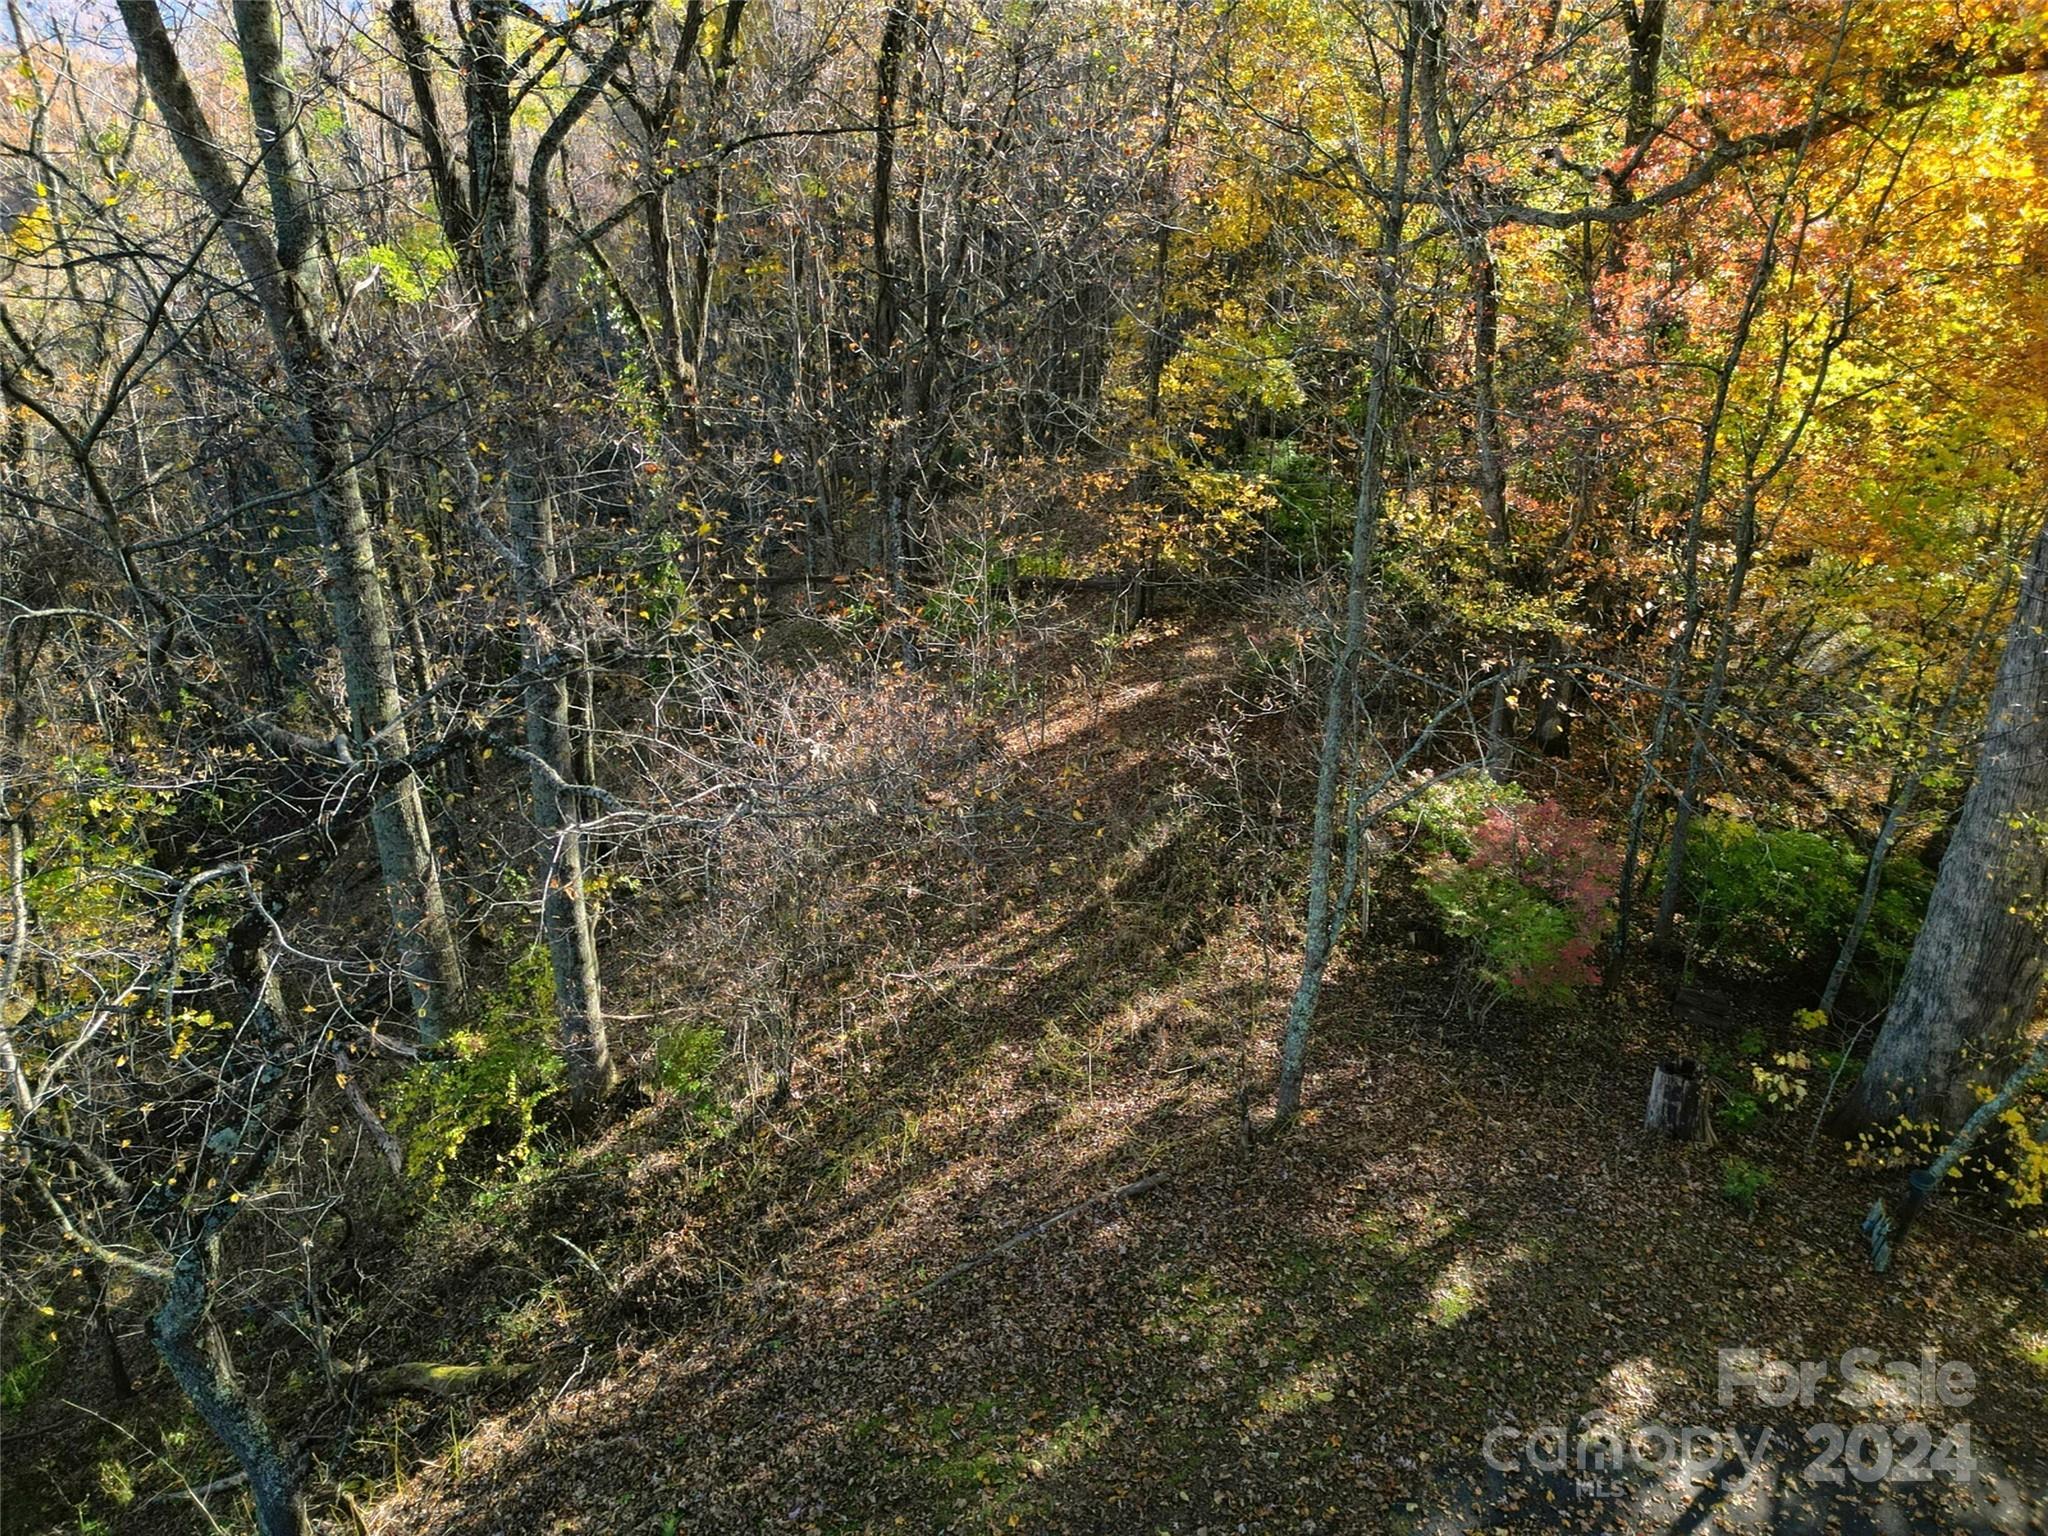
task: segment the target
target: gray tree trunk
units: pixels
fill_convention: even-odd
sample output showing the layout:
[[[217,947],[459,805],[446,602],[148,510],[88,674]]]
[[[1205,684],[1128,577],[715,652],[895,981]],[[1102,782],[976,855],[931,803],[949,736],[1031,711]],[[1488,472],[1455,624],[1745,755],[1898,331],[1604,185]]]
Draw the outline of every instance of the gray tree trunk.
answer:
[[[535,830],[539,837],[542,929],[552,966],[559,1030],[574,1116],[586,1122],[616,1085],[602,1000],[597,947],[587,897],[583,824],[586,796],[577,790],[587,754],[579,753],[570,692],[586,668],[566,643],[563,617],[553,591],[558,577],[551,499],[531,455],[522,448],[509,458],[507,479],[508,518],[525,631],[524,666],[534,676],[525,689],[526,739]]]
[[[522,179],[529,196],[526,271],[522,274],[515,239],[514,92],[505,0],[483,0],[472,13],[462,36],[470,178],[466,193],[452,191],[444,225],[452,241],[466,236],[465,269],[492,352],[496,398],[511,401],[520,418],[496,423],[514,585],[521,609],[526,751],[538,861],[542,935],[549,953],[561,1043],[575,1121],[588,1123],[617,1082],[603,1007],[597,946],[586,886],[587,749],[580,751],[572,700],[583,692],[587,661],[577,645],[570,613],[561,599],[554,508],[545,467],[543,423],[527,414],[531,403],[548,399],[544,370],[548,353],[532,308],[548,284],[549,212],[534,189],[544,187],[554,157],[624,62],[632,27],[624,27],[541,134]],[[432,94],[415,69],[415,92]]]
[[[1936,766],[1949,723],[1974,668],[1976,657],[1991,625],[1992,614],[2001,604],[2007,585],[2002,583],[1992,604],[1974,634],[1950,688],[1931,723],[1928,742],[1918,761],[1907,771],[1893,797],[1870,854],[1859,902],[1817,1007],[1831,1017],[1850,974],[1879,897],[1886,862],[1928,774]]]
[[[234,1456],[248,1478],[260,1536],[311,1536],[300,1467],[278,1444],[258,1406],[239,1386],[221,1329],[212,1316],[223,1231],[243,1208],[240,1192],[258,1186],[302,1121],[308,1081],[303,1062],[272,1058],[265,1061],[237,1090],[245,1095],[236,1165],[221,1171],[230,1186],[183,1220],[162,1300],[147,1324],[150,1341],[201,1418]],[[252,996],[249,1020],[257,1037],[272,1045],[283,1044],[283,1021],[290,1016],[276,977],[277,952],[266,940],[242,958]]]
[[[1608,980],[1618,976],[1627,957],[1638,869],[1644,853],[1645,814],[1674,716],[1679,712],[1681,687],[1704,614],[1699,568],[1706,514],[1713,492],[1721,431],[1729,401],[1767,285],[1777,265],[1780,240],[1845,39],[1853,5],[1846,0],[1840,12],[1827,70],[1816,86],[1805,125],[1777,197],[1724,360],[1716,371],[1712,401],[1702,432],[1701,454],[1688,516],[1680,573],[1685,597],[1682,622],[1673,647],[1628,817]],[[1636,133],[1640,114],[1653,109],[1656,72],[1662,49],[1663,6],[1653,4],[1627,13],[1633,47],[1631,133]],[[1752,449],[1744,487],[1744,515],[1754,518],[1754,495],[1782,468],[1797,432],[1760,480],[1755,471],[1757,449]],[[1809,416],[1817,396],[1817,384],[1805,407]],[[1831,332],[1829,355],[1841,335]],[[1782,384],[1785,356],[1781,351],[1779,380]]]
[[[1994,687],[1976,774],[1940,868],[1926,917],[1856,1093],[1847,1101],[1843,1118],[1848,1125],[1885,1123],[1900,1115],[1931,1116],[1952,1128],[1974,1110],[1978,1085],[1996,1081],[2009,1069],[2033,1020],[2042,985],[2044,954],[2042,899],[2048,892],[2048,639],[2048,525],[2033,543]]]
[[[1693,737],[1684,780],[1676,800],[1660,900],[1653,932],[1659,946],[1672,941],[1678,904],[1683,889],[1684,867],[1700,788],[1706,770],[1712,732],[1726,688],[1740,606],[1756,545],[1756,497],[1754,485],[1746,489],[1738,513],[1735,554],[1721,611],[1707,685],[1693,723]]]
[[[172,1376],[205,1423],[233,1455],[248,1476],[259,1536],[312,1536],[300,1480],[257,1409],[241,1389],[209,1312],[219,1249],[219,1234],[209,1234],[188,1248],[175,1267],[165,1300],[149,1320],[149,1336]]]
[[[235,0],[234,20],[272,203],[274,237],[258,221],[221,149],[183,67],[154,0],[120,0],[120,11],[141,72],[199,194],[216,217],[257,300],[298,414],[295,426],[327,566],[328,600],[344,675],[354,745],[365,758],[402,758],[412,750],[397,679],[390,620],[357,466],[357,452],[319,314],[317,207],[295,129],[300,110],[287,76],[278,13],[272,0]],[[408,772],[382,793],[370,814],[374,843],[421,1035],[432,1042],[460,1009],[464,978],[434,858],[418,780]]]
[[[1365,631],[1366,595],[1382,497],[1384,422],[1396,349],[1411,140],[1411,121],[1416,65],[1413,39],[1404,50],[1402,86],[1397,111],[1391,178],[1382,215],[1377,288],[1377,335],[1362,429],[1360,482],[1355,504],[1343,637],[1326,692],[1312,827],[1303,965],[1286,1021],[1275,1107],[1277,1124],[1290,1120],[1299,1108],[1308,1039],[1342,909],[1333,909],[1331,883],[1339,793],[1347,777],[1353,689]]]
[[[1680,696],[1684,677],[1705,612],[1699,575],[1707,512],[1712,495],[1722,427],[1732,386],[1738,373],[1763,294],[1776,263],[1776,240],[1789,202],[1789,192],[1780,201],[1746,291],[1728,351],[1717,370],[1711,406],[1703,424],[1701,453],[1689,509],[1679,573],[1685,595],[1681,622],[1668,659],[1665,679],[1645,749],[1627,823],[1609,980],[1618,975],[1627,953],[1638,869],[1644,854],[1645,818],[1652,790],[1661,776],[1661,763],[1674,717],[1681,711]]]

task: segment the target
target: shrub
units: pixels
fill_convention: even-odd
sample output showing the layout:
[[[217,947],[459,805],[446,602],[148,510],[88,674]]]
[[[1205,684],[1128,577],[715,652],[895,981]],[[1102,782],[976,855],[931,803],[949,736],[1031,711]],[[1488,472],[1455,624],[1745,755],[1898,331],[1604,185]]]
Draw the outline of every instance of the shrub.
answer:
[[[1328,465],[1288,440],[1270,440],[1257,455],[1274,499],[1268,517],[1268,532],[1293,556],[1320,565],[1347,551],[1352,509],[1348,488],[1333,476]]]
[[[1716,1110],[1716,1119],[1729,1131],[1738,1132],[1748,1129],[1760,1116],[1763,1106],[1762,1100],[1753,1092],[1739,1088],[1728,1088]]]
[[[1852,975],[1865,992],[1874,997],[1888,997],[1901,974],[1923,921],[1933,886],[1935,874],[1917,859],[1894,857],[1887,860],[1867,931],[1859,947]],[[1868,861],[1859,861],[1857,873],[1859,888]]]
[[[716,1077],[725,1055],[724,1034],[715,1026],[694,1024],[681,1026],[658,1034],[655,1044],[656,1077],[663,1089],[684,1101],[693,1115],[707,1110],[714,1102]]]
[[[1492,810],[1514,808],[1527,803],[1527,795],[1518,786],[1482,774],[1446,779],[1425,787],[1394,815],[1396,820],[1412,829],[1424,853],[1449,854],[1464,860],[1473,854],[1472,834]]]
[[[133,1472],[122,1460],[110,1458],[98,1462],[95,1469],[99,1490],[115,1508],[125,1509],[135,1501],[136,1493]]]
[[[19,1413],[34,1401],[54,1371],[57,1363],[57,1352],[54,1344],[24,1331],[17,1335],[11,1361],[0,1375],[0,1413]]]
[[[2048,1225],[2040,1214],[2048,1205],[2048,1095],[2037,1087],[2004,1111],[1977,1142],[1949,1168],[1948,1177],[1960,1188],[1991,1199],[2029,1224],[2025,1229],[2033,1236],[2048,1236]],[[1864,1128],[1847,1145],[1849,1167],[1895,1173],[1925,1167],[1946,1149],[1953,1132],[1936,1120],[1901,1117],[1888,1124]],[[1980,1100],[1991,1096],[1993,1085],[1984,1082],[1974,1089]]]
[[[540,1108],[559,1088],[563,1071],[553,1036],[553,969],[546,949],[534,944],[510,964],[502,988],[478,999],[466,1027],[450,1034],[442,1057],[421,1062],[401,1078],[391,1099],[390,1114],[406,1146],[407,1172],[431,1191],[438,1190],[469,1144],[493,1150],[498,1167],[517,1169],[528,1163],[540,1121]]]
[[[1730,1047],[1710,1042],[1701,1047],[1700,1056],[1719,1087],[1720,1102],[1715,1107],[1715,1118],[1721,1126],[1733,1132],[1747,1131],[1770,1111],[1789,1112],[1808,1102],[1817,1085],[1826,1085],[1839,1067],[1848,1078],[1851,1066],[1839,1052],[1769,1049],[1763,1031],[1751,1025],[1741,1032]],[[1791,1019],[1800,1030],[1812,1031],[1826,1022],[1818,1010],[1798,1010]]]
[[[1472,944],[1480,975],[1501,995],[1548,1003],[1565,1003],[1582,986],[1599,982],[1595,948],[1611,921],[1619,862],[1596,824],[1547,801],[1494,804],[1466,831],[1451,830],[1446,850],[1424,867],[1422,887],[1452,935]],[[1459,855],[1453,839],[1461,839],[1469,850]]]
[[[1770,1171],[1743,1158],[1731,1156],[1722,1162],[1722,1194],[1729,1202],[1745,1212],[1753,1212],[1760,1198],[1772,1187],[1775,1178]]]
[[[1868,859],[1844,842],[1808,831],[1762,828],[1734,817],[1708,816],[1697,820],[1689,836],[1681,888],[1690,918],[1694,952],[1700,961],[1723,973],[1744,977],[1789,977],[1822,973],[1834,962],[1859,900]],[[1855,973],[1866,989],[1879,990],[1901,969],[1923,914],[1932,879],[1913,860],[1889,859],[1870,923],[1859,949]]]

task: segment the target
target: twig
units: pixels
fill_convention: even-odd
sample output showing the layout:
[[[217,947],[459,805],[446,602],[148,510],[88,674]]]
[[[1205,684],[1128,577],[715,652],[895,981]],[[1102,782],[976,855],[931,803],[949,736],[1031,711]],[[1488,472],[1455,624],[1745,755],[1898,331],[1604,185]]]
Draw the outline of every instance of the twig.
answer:
[[[161,1491],[145,1501],[142,1508],[169,1502],[188,1496],[194,1501],[211,1522],[212,1516],[204,1501],[207,1497],[234,1489],[248,1483],[247,1472],[236,1471],[194,1487],[188,1483],[182,1488]],[[215,1522],[214,1529],[219,1532],[220,1526]]]
[[[589,1253],[569,1239],[559,1234],[551,1234],[555,1240],[571,1251],[596,1277],[610,1295],[617,1296],[617,1288],[610,1278]]]

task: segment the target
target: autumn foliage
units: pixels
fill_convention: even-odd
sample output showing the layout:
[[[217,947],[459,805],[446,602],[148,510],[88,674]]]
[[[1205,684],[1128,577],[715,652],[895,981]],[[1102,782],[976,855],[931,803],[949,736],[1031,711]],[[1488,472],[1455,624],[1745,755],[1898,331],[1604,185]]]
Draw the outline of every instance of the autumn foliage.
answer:
[[[1599,984],[1598,946],[1612,921],[1619,856],[1599,824],[1548,799],[1491,806],[1468,832],[1469,853],[1443,852],[1422,869],[1422,887],[1450,933],[1468,942],[1481,976],[1500,994],[1553,1004],[1568,1002],[1580,988]]]

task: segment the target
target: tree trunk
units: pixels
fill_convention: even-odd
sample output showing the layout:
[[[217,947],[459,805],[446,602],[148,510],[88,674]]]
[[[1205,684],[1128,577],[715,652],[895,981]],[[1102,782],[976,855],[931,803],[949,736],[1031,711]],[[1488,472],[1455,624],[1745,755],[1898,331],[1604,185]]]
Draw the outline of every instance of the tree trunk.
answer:
[[[1618,977],[1627,956],[1639,863],[1643,854],[1645,815],[1652,787],[1661,776],[1661,758],[1703,616],[1700,568],[1705,517],[1713,492],[1720,437],[1730,399],[1766,289],[1778,265],[1781,235],[1794,206],[1800,175],[1819,123],[1854,8],[1846,2],[1841,9],[1827,71],[1815,87],[1804,128],[1779,190],[1724,359],[1716,371],[1711,405],[1703,426],[1700,459],[1688,515],[1681,574],[1685,597],[1682,621],[1672,649],[1650,737],[1644,751],[1627,825],[1608,980]],[[1762,440],[1751,443],[1744,473],[1738,542],[1754,540],[1755,499],[1783,467],[1812,414],[1830,357],[1846,333],[1850,311],[1846,296],[1840,326],[1829,329],[1819,371],[1796,426],[1761,475],[1757,468]],[[1640,77],[1645,93],[1633,97],[1630,129],[1653,106],[1657,61],[1661,54],[1662,8],[1653,4],[1638,16],[1630,6],[1631,38],[1637,54],[1631,78]],[[1788,356],[1781,341],[1777,384],[1783,384]],[[1725,679],[1726,633],[1716,676]],[[1720,682],[1708,685],[1717,706]],[[1696,735],[1695,761],[1704,750]],[[1731,602],[1727,620],[1732,626],[1735,610]],[[1739,578],[1731,595],[1740,598]]]
[[[1464,149],[1460,122],[1445,97],[1450,66],[1446,11],[1433,2],[1416,8],[1416,94],[1420,129],[1437,194],[1467,266],[1472,302],[1472,376],[1473,468],[1490,563],[1503,582],[1511,579],[1513,541],[1506,500],[1506,473],[1497,396],[1496,367],[1499,339],[1499,300],[1497,274],[1489,234],[1471,216],[1469,191],[1461,183]],[[1510,657],[1493,689],[1484,749],[1489,772],[1504,772],[1511,756],[1508,738],[1516,711],[1515,695],[1526,679],[1528,668]]]
[[[875,283],[870,339],[878,389],[873,468],[874,513],[880,520],[881,558],[898,609],[907,605],[906,567],[910,557],[898,467],[899,439],[908,423],[889,417],[893,407],[901,418],[899,395],[905,366],[899,336],[901,309],[890,239],[893,220],[898,105],[903,61],[909,46],[912,17],[909,0],[893,0],[885,17],[878,58],[875,103],[875,150],[870,205],[870,224]],[[902,640],[905,664],[916,664],[915,640],[906,626]]]
[[[1906,819],[1928,773],[1935,767],[1948,724],[1965,689],[1998,601],[1994,600],[1957,668],[1956,676],[1930,727],[1928,744],[1919,761],[1906,773],[1887,810],[1869,857],[1858,905],[1819,1002],[1819,1011],[1831,1017],[1854,964],[1880,894],[1884,870],[1891,850],[1905,826]],[[2000,584],[1999,600],[2007,588]]]
[[[298,1471],[288,1461],[259,1412],[237,1383],[217,1328],[208,1316],[218,1261],[219,1236],[213,1233],[190,1246],[176,1264],[166,1298],[149,1323],[150,1338],[174,1379],[208,1427],[232,1453],[248,1477],[259,1536],[312,1536]]]
[[[242,1193],[259,1186],[302,1121],[310,1077],[301,1060],[268,1056],[236,1091],[246,1096],[235,1164],[220,1173],[227,1186],[207,1205],[182,1218],[162,1301],[147,1325],[151,1342],[202,1420],[234,1456],[248,1478],[260,1536],[311,1536],[298,1463],[285,1455],[261,1413],[237,1381],[222,1332],[210,1315],[219,1269],[222,1232],[244,1208]],[[229,935],[230,965],[251,995],[249,1018],[256,1034],[272,1051],[285,1044],[284,1021],[291,1017],[276,979],[277,954],[268,924],[251,913]]]
[[[1333,910],[1331,884],[1339,790],[1348,775],[1346,746],[1350,736],[1354,676],[1364,641],[1366,594],[1382,496],[1384,423],[1397,337],[1415,72],[1415,48],[1412,38],[1404,53],[1391,179],[1382,218],[1377,287],[1377,338],[1361,435],[1362,464],[1354,520],[1342,642],[1326,692],[1312,828],[1303,965],[1286,1021],[1276,1099],[1276,1123],[1286,1123],[1299,1109],[1308,1038],[1342,910]]]
[[[526,739],[535,831],[539,839],[542,931],[550,956],[559,1029],[574,1118],[586,1124],[617,1083],[603,1007],[596,942],[587,899],[583,825],[585,797],[576,789],[581,763],[571,705],[571,684],[580,682],[585,664],[566,648],[560,606],[554,594],[557,572],[550,497],[528,444],[507,457],[508,518],[524,627],[523,665],[532,677],[525,690]]]
[[[493,365],[494,447],[502,477],[510,560],[521,620],[526,762],[537,851],[542,936],[550,956],[559,1033],[575,1121],[588,1123],[617,1082],[603,1009],[597,948],[586,888],[586,781],[573,700],[584,698],[586,665],[561,593],[553,501],[545,463],[548,387],[543,368],[549,353],[533,313],[548,284],[550,225],[541,189],[570,132],[619,71],[639,13],[634,13],[539,136],[523,179],[529,202],[526,270],[522,273],[515,240],[514,89],[505,0],[481,0],[464,28],[462,49],[470,172],[457,220],[443,222],[452,241],[460,230],[471,236],[465,270]]]
[[[1655,1069],[1645,1114],[1644,1130],[1664,1132],[1680,1142],[1699,1138],[1704,1123],[1702,1090],[1703,1074],[1698,1062],[1691,1058],[1676,1058],[1659,1063]]]
[[[1734,558],[1719,618],[1707,685],[1693,722],[1693,737],[1685,777],[1676,801],[1660,900],[1653,931],[1655,944],[1667,945],[1672,941],[1678,904],[1683,888],[1684,866],[1701,783],[1705,776],[1711,734],[1727,684],[1736,625],[1756,543],[1756,512],[1755,487],[1747,488],[1738,512]]]
[[[1751,274],[1727,352],[1717,368],[1710,407],[1702,428],[1702,441],[1681,556],[1680,575],[1685,597],[1680,625],[1672,645],[1650,735],[1640,760],[1639,775],[1627,822],[1623,862],[1618,885],[1617,910],[1608,980],[1617,977],[1627,954],[1638,871],[1643,858],[1645,819],[1653,787],[1662,776],[1660,766],[1673,719],[1680,711],[1679,695],[1704,613],[1700,569],[1708,508],[1713,494],[1721,431],[1731,394],[1765,290],[1776,265],[1778,236],[1791,202],[1789,179],[1770,222],[1764,245]]]
[[[1505,459],[1500,430],[1495,372],[1498,347],[1499,307],[1496,270],[1487,234],[1474,230],[1464,238],[1473,291],[1474,317],[1473,391],[1476,476],[1489,547],[1497,566],[1505,566],[1511,557],[1513,537],[1507,509]]]
[[[2044,953],[2041,902],[2048,889],[2048,635],[2048,526],[2033,544],[1994,688],[1976,773],[1941,865],[1925,920],[1857,1091],[1844,1105],[1844,1124],[1885,1123],[1900,1115],[1931,1116],[1950,1128],[1961,1123],[1975,1106],[1977,1086],[1997,1080],[2010,1066],[2034,1017],[2042,984]]]
[[[295,129],[300,105],[288,82],[277,10],[271,0],[235,0],[234,15],[253,119],[264,145],[264,167],[271,196],[276,238],[266,235],[242,195],[241,182],[224,157],[153,0],[121,0],[120,9],[139,67],[200,195],[215,215],[262,309],[269,334],[299,414],[296,430],[327,566],[327,594],[342,665],[355,747],[360,755],[401,759],[412,750],[398,686],[389,615],[356,464],[357,452],[317,309],[318,213]],[[374,841],[421,1036],[437,1040],[461,1005],[464,978],[435,863],[418,780],[406,773],[381,795],[370,816]]]
[[[1862,1227],[1872,1243],[1874,1266],[1881,1274],[1889,1268],[1891,1258],[1930,1199],[1977,1141],[2048,1069],[2048,1036],[2038,1040],[2029,1055],[2009,1074],[1999,1088],[1976,1106],[1929,1166],[1911,1173],[1896,1218],[1888,1220],[1881,1199],[1867,1216]]]
[[[701,174],[701,193],[695,212],[697,235],[690,294],[688,369],[694,387],[701,387],[713,314],[713,284],[716,260],[724,219],[724,157],[713,145],[714,132],[707,127],[704,134],[706,167]],[[746,0],[728,0],[710,68],[710,104],[714,110],[726,104]]]

